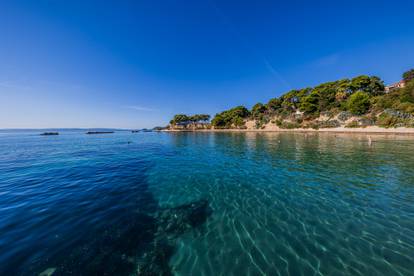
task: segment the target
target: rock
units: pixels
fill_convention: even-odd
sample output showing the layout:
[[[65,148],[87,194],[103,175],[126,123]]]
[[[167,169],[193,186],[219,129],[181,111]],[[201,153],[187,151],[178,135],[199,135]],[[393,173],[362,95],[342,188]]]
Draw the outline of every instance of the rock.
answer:
[[[343,122],[344,122],[350,118],[351,116],[352,118],[352,114],[350,112],[346,111],[343,111],[339,113],[337,117],[338,119],[339,120]]]
[[[326,121],[322,121],[318,122],[319,126],[319,128],[333,128],[340,127],[341,125],[339,121],[337,120],[330,120]]]
[[[134,275],[161,275],[168,276],[173,274],[169,262],[174,252],[175,239],[186,232],[201,226],[212,212],[207,200],[201,200],[171,208],[160,208],[157,202],[153,201],[152,207],[148,209],[148,200],[154,200],[150,193],[144,192],[145,196],[141,200],[146,203],[133,215],[128,217],[119,225],[112,225],[103,230],[101,234],[73,249],[56,268],[49,268],[39,274],[39,276],[50,276],[54,273],[58,275],[123,275],[127,276]]]
[[[408,113],[391,109],[386,109],[385,108],[384,113],[389,115],[395,117],[402,119],[414,119],[414,116]]]
[[[56,268],[54,267],[50,267],[52,268],[47,268],[47,269],[40,273],[39,272],[39,276],[52,276],[53,274],[56,270]]]
[[[208,204],[208,200],[200,200],[183,205],[173,208],[166,209],[158,212],[155,216],[158,222],[159,227],[163,232],[173,236],[181,235],[181,234],[190,229],[195,228],[199,226],[205,222],[207,218],[212,212]]]

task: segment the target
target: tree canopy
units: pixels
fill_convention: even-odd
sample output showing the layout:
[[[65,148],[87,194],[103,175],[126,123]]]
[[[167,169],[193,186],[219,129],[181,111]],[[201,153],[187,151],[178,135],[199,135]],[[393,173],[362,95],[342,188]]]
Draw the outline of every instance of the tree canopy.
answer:
[[[261,103],[258,103],[256,104],[252,107],[251,114],[254,118],[259,118],[261,114],[265,113],[267,109],[267,107]]]
[[[379,77],[363,75],[348,79],[342,79],[335,81],[323,83],[314,87],[292,90],[278,97],[270,99],[266,104],[260,103],[254,104],[250,111],[245,106],[238,106],[216,114],[210,124],[217,128],[240,128],[244,127],[247,120],[254,120],[258,128],[272,121],[276,115],[279,119],[289,118],[295,120],[299,118],[295,115],[297,111],[302,111],[305,117],[300,122],[304,120],[308,121],[317,118],[321,113],[330,114],[338,114],[341,112],[347,112],[356,115],[362,115],[372,112],[379,114],[386,109],[393,109],[397,111],[410,113],[414,115],[414,69],[404,72],[403,77],[406,83],[405,88],[397,89],[385,94],[385,87],[383,82]],[[208,122],[211,116],[204,114],[198,114],[190,116],[183,114],[176,114],[170,124],[185,123]]]
[[[182,123],[184,124],[197,123],[201,122],[205,122],[209,121],[210,117],[210,115],[206,114],[197,114],[189,116],[190,115],[182,114],[176,114],[170,122],[171,125],[174,125]]]
[[[244,126],[244,119],[248,117],[250,113],[246,107],[242,106],[237,106],[237,107],[224,111],[220,113],[216,114],[212,121],[211,120],[212,125],[218,128],[223,128],[240,127]]]
[[[361,115],[367,112],[369,108],[370,104],[370,99],[368,94],[364,92],[360,91],[358,91],[350,96],[347,105],[348,103],[348,110],[352,113],[356,115]]]
[[[403,80],[406,82],[408,82],[414,79],[414,69],[412,69],[403,73]]]

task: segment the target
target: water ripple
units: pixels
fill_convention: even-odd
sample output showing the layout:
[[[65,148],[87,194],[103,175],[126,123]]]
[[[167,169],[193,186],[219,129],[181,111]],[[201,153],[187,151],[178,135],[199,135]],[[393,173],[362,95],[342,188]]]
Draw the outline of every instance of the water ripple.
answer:
[[[0,136],[0,275],[32,275],[54,271],[55,275],[128,275],[132,274],[187,275],[414,275],[414,172],[412,168],[414,143],[411,137],[377,136],[369,147],[365,135],[248,133],[117,133],[106,137],[89,136],[77,132],[63,131],[59,137],[41,137],[31,132],[5,133]]]

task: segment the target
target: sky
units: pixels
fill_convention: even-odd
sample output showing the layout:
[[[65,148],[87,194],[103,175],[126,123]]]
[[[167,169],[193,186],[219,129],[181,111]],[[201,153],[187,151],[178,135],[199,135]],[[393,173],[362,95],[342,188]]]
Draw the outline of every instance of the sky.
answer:
[[[179,113],[206,113],[212,115],[238,105],[244,105],[249,108],[257,102],[265,102],[292,89],[312,86],[322,82],[351,77],[363,74],[380,76],[386,84],[400,80],[403,72],[414,67],[414,1],[360,1],[349,0],[327,1],[239,1],[220,0],[77,1],[40,1],[2,0],[0,4],[0,128],[69,128],[76,127],[141,128],[167,124],[173,115]]]

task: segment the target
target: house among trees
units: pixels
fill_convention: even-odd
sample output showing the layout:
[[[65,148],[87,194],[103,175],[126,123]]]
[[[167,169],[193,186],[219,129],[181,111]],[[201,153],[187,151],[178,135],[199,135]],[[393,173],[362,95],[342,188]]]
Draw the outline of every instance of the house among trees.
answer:
[[[405,80],[400,80],[402,81],[397,82],[385,87],[385,92],[388,93],[393,90],[401,88],[404,88],[406,83]]]

